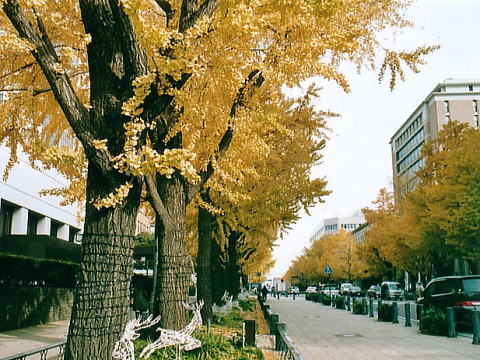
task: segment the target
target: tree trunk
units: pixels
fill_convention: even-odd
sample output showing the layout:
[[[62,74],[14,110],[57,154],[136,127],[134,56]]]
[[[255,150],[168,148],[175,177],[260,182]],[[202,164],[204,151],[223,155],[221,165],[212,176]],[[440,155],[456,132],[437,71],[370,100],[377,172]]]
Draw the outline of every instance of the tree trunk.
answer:
[[[240,267],[238,263],[237,248],[237,243],[241,235],[241,233],[232,230],[228,237],[228,255],[227,276],[228,280],[227,285],[227,291],[236,298],[240,291]]]
[[[203,322],[206,324],[208,320],[212,321],[212,301],[211,260],[212,236],[212,228],[213,216],[208,211],[201,207],[198,208],[198,242],[197,265],[197,298],[204,301],[204,305],[201,311]]]
[[[80,271],[77,281],[65,355],[65,360],[78,360],[85,359],[108,360],[112,358],[112,352],[115,344],[119,339],[124,330],[129,312],[130,296],[130,283],[133,272],[133,241],[136,219],[139,203],[139,185],[132,189],[123,206],[98,210],[91,205],[90,201],[104,195],[108,188],[111,192],[111,187],[106,180],[102,182],[90,165],[87,187],[87,200],[85,224],[82,246],[83,254]]]
[[[161,223],[156,226],[160,226],[158,242],[158,305],[159,313],[162,317],[160,323],[162,327],[170,329],[182,329],[188,322],[188,312],[182,304],[188,302],[188,291],[191,280],[192,272],[192,263],[185,239],[185,226],[187,198],[185,190],[184,183],[176,173],[170,178],[157,183],[160,195],[170,216],[170,221]]]
[[[212,306],[214,302],[218,305],[220,305],[221,298],[225,290],[222,280],[223,272],[221,260],[221,250],[219,245],[215,239],[212,239],[211,244],[211,253],[210,257],[211,263],[211,282],[212,302]]]

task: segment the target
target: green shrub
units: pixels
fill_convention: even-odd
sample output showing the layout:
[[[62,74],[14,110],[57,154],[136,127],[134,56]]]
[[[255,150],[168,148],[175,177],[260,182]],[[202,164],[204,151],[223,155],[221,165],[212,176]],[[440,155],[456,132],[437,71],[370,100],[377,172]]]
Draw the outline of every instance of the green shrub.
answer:
[[[255,308],[255,301],[251,300],[239,300],[239,304],[240,308],[244,311],[253,311]]]
[[[448,333],[448,320],[447,315],[445,312],[431,308],[425,311],[422,315],[420,321],[420,328],[422,333],[433,335],[442,335],[446,336]]]
[[[338,309],[344,309],[344,298],[345,300],[344,296],[339,296],[335,297],[335,307]]]
[[[241,348],[241,345],[235,344],[235,341],[221,335],[209,334],[197,331],[192,335],[202,342],[202,347],[189,351],[182,351],[181,356],[182,360],[221,360],[225,359],[248,360],[264,360],[263,356],[260,350],[255,348],[249,347]],[[160,360],[175,359],[175,347],[169,347],[169,348],[158,350],[152,354],[149,359],[154,360]],[[152,340],[137,340],[135,343],[135,358],[139,358],[140,352]]]
[[[363,314],[363,310],[362,303],[357,301],[356,300],[353,304],[353,308],[352,310],[353,314]]]
[[[78,264],[68,262],[59,260],[49,260],[32,258],[14,255],[0,253],[0,284],[6,285],[37,286],[72,288],[75,286],[75,274],[79,268]]]
[[[331,297],[327,295],[324,295],[322,299],[322,304],[327,305],[331,305]]]
[[[390,304],[383,304],[378,307],[378,320],[381,321],[391,322],[393,319],[393,306]]]

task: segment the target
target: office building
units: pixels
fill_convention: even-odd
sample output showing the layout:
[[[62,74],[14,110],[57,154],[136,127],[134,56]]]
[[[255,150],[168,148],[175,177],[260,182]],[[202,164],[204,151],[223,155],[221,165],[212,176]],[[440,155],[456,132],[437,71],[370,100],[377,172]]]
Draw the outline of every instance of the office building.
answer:
[[[344,217],[337,217],[324,219],[317,227],[310,236],[309,239],[310,243],[322,237],[322,236],[336,234],[342,229],[348,232],[352,231],[361,225],[365,222],[363,215],[356,215],[358,216]]]
[[[424,164],[424,160],[420,159],[421,149],[424,143],[435,138],[444,125],[450,120],[456,120],[470,124],[475,127],[479,127],[479,120],[478,105],[480,101],[480,79],[447,79],[436,86],[419,105],[395,133],[392,137],[390,142],[392,155],[393,176],[394,188],[396,196],[402,196],[415,187],[417,180],[415,174]]]

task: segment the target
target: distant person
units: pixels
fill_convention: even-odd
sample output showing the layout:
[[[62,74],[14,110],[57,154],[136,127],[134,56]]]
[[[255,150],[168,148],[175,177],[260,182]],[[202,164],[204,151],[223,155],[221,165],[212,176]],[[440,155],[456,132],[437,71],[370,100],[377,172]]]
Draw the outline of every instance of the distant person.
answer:
[[[268,292],[268,290],[266,286],[263,286],[262,290],[261,290],[263,298],[263,301],[266,301]]]

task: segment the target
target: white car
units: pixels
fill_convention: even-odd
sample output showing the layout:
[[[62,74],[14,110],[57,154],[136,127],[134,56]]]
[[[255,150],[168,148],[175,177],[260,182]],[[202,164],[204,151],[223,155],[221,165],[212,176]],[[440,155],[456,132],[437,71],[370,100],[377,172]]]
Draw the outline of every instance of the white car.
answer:
[[[342,283],[340,289],[340,294],[343,295],[347,295],[349,294],[351,289],[353,286],[353,284],[349,283]]]
[[[299,292],[300,292],[298,287],[297,286],[293,286],[291,287],[289,292],[292,294],[299,294]]]
[[[308,293],[316,293],[317,291],[317,287],[315,286],[311,286],[307,287],[307,288],[305,292]]]
[[[336,285],[334,284],[325,284],[321,286],[320,293],[322,293],[322,294],[335,297],[339,295],[339,290],[338,290]]]

